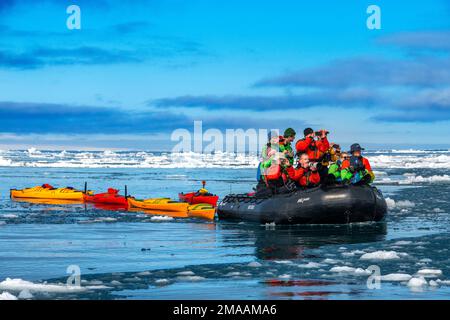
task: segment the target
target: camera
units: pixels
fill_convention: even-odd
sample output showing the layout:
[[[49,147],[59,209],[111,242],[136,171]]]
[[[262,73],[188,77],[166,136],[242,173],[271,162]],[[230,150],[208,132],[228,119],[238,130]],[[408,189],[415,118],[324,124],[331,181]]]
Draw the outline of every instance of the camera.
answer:
[[[317,170],[318,166],[318,163],[316,162],[310,162],[309,165],[310,169],[315,170]]]
[[[322,136],[322,131],[317,131],[316,130],[315,135],[319,137]],[[329,131],[325,131],[325,135],[328,135],[329,133]]]

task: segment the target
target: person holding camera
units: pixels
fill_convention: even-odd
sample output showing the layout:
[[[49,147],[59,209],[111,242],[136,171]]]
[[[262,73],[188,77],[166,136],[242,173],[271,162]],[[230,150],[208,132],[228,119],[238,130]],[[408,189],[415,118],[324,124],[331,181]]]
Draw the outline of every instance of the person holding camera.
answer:
[[[317,169],[322,180],[322,181],[326,181],[328,174],[328,168],[321,163],[330,147],[330,144],[327,138],[329,132],[325,130],[321,130],[316,132],[311,128],[306,128],[304,131],[304,138],[296,142],[296,151],[298,155],[305,153],[308,155],[310,162],[317,163]]]
[[[330,165],[328,171],[328,180],[329,184],[341,183],[342,181],[341,174],[341,170],[343,162],[350,159],[350,157],[348,153],[345,152],[341,153],[340,151],[339,155],[339,159]]]
[[[330,147],[327,137],[328,131],[324,130],[319,130],[321,131],[316,132],[311,128],[306,128],[304,131],[304,138],[296,142],[296,150],[298,154],[307,153],[310,162],[319,162]]]
[[[342,163],[341,170],[341,178],[343,183],[349,183],[359,185],[369,184],[373,182],[375,178],[375,176],[373,172],[368,159],[362,156],[362,150],[365,150],[358,144],[356,143],[351,146],[350,154],[351,154],[350,158],[346,160]]]
[[[297,185],[305,188],[318,186],[321,180],[320,176],[318,172],[318,162],[310,162],[309,157],[307,153],[304,153],[300,155],[298,168],[296,169],[289,165],[286,169],[290,179],[294,181]]]
[[[284,153],[280,152],[276,152],[272,158],[270,166],[264,168],[262,176],[262,182],[258,185],[256,190],[259,195],[266,194],[273,194],[284,193],[289,192],[295,189],[294,185],[290,186],[288,173],[287,169],[291,166],[289,162]]]

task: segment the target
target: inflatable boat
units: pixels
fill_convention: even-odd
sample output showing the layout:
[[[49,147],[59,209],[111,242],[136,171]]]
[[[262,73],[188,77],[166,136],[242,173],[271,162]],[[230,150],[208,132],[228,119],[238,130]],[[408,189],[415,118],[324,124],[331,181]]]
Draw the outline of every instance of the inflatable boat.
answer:
[[[317,187],[312,189],[298,190],[290,193],[273,195],[269,197],[261,198],[245,194],[234,194],[226,196],[219,204],[217,212],[219,220],[231,220],[252,221],[262,223],[289,224],[343,224],[363,222],[377,222],[383,220],[387,212],[387,204],[381,192],[376,187],[368,186],[338,185],[340,186]]]

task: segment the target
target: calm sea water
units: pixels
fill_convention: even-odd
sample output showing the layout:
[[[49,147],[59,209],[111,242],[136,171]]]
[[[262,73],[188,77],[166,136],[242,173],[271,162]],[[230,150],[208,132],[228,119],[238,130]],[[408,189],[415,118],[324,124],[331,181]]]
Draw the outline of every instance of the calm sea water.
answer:
[[[450,171],[447,165],[420,167],[420,163],[429,153],[372,153],[380,188],[388,199],[389,215],[384,223],[343,226],[278,226],[192,219],[160,219],[137,212],[107,211],[88,205],[44,205],[16,202],[9,200],[9,188],[20,188],[49,183],[55,186],[70,186],[82,189],[86,180],[90,188],[101,193],[109,187],[123,189],[125,184],[132,195],[143,198],[164,196],[176,198],[178,192],[198,189],[201,180],[207,180],[209,190],[223,197],[227,193],[249,192],[254,184],[255,170],[244,165],[223,168],[127,167],[107,165],[94,168],[42,165],[41,161],[2,156],[7,162],[0,170],[0,294],[6,292],[23,298],[162,299],[443,299],[450,298],[450,255],[449,251]],[[72,265],[80,266],[82,288],[76,291],[66,287],[67,268]],[[380,289],[368,289],[367,281],[373,265],[378,266],[383,276]],[[435,152],[436,162],[447,163],[449,152]],[[30,161],[25,165],[15,165],[19,161]],[[45,160],[52,164],[58,160]]]

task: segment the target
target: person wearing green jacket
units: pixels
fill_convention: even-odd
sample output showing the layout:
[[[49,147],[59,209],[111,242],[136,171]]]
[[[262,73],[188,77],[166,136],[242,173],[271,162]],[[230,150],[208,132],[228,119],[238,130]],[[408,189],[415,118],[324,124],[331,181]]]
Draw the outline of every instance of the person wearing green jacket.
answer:
[[[289,161],[290,165],[294,165],[294,158],[295,154],[292,148],[291,142],[295,141],[296,134],[295,130],[291,128],[287,128],[284,133],[282,141],[281,140],[279,145],[280,149],[280,152],[284,153],[286,157],[287,160]]]
[[[280,140],[278,135],[275,131],[271,131],[268,135],[268,142],[262,149],[260,162],[258,166],[257,180],[259,181],[263,180],[263,176],[265,169],[267,169],[271,166],[275,156],[279,151],[280,146],[279,145],[279,140]]]
[[[350,154],[352,155],[348,159],[343,162],[341,166],[341,178],[343,183],[348,183],[360,185],[369,184],[373,182],[375,178],[372,168],[368,159],[362,156],[361,151],[365,149],[356,143],[351,146]]]
[[[341,174],[341,168],[342,164],[344,161],[349,159],[349,157],[348,153],[344,153],[341,153],[339,159],[335,162],[331,164],[328,170],[328,174],[330,178],[334,180],[336,182],[340,182],[342,181]]]

